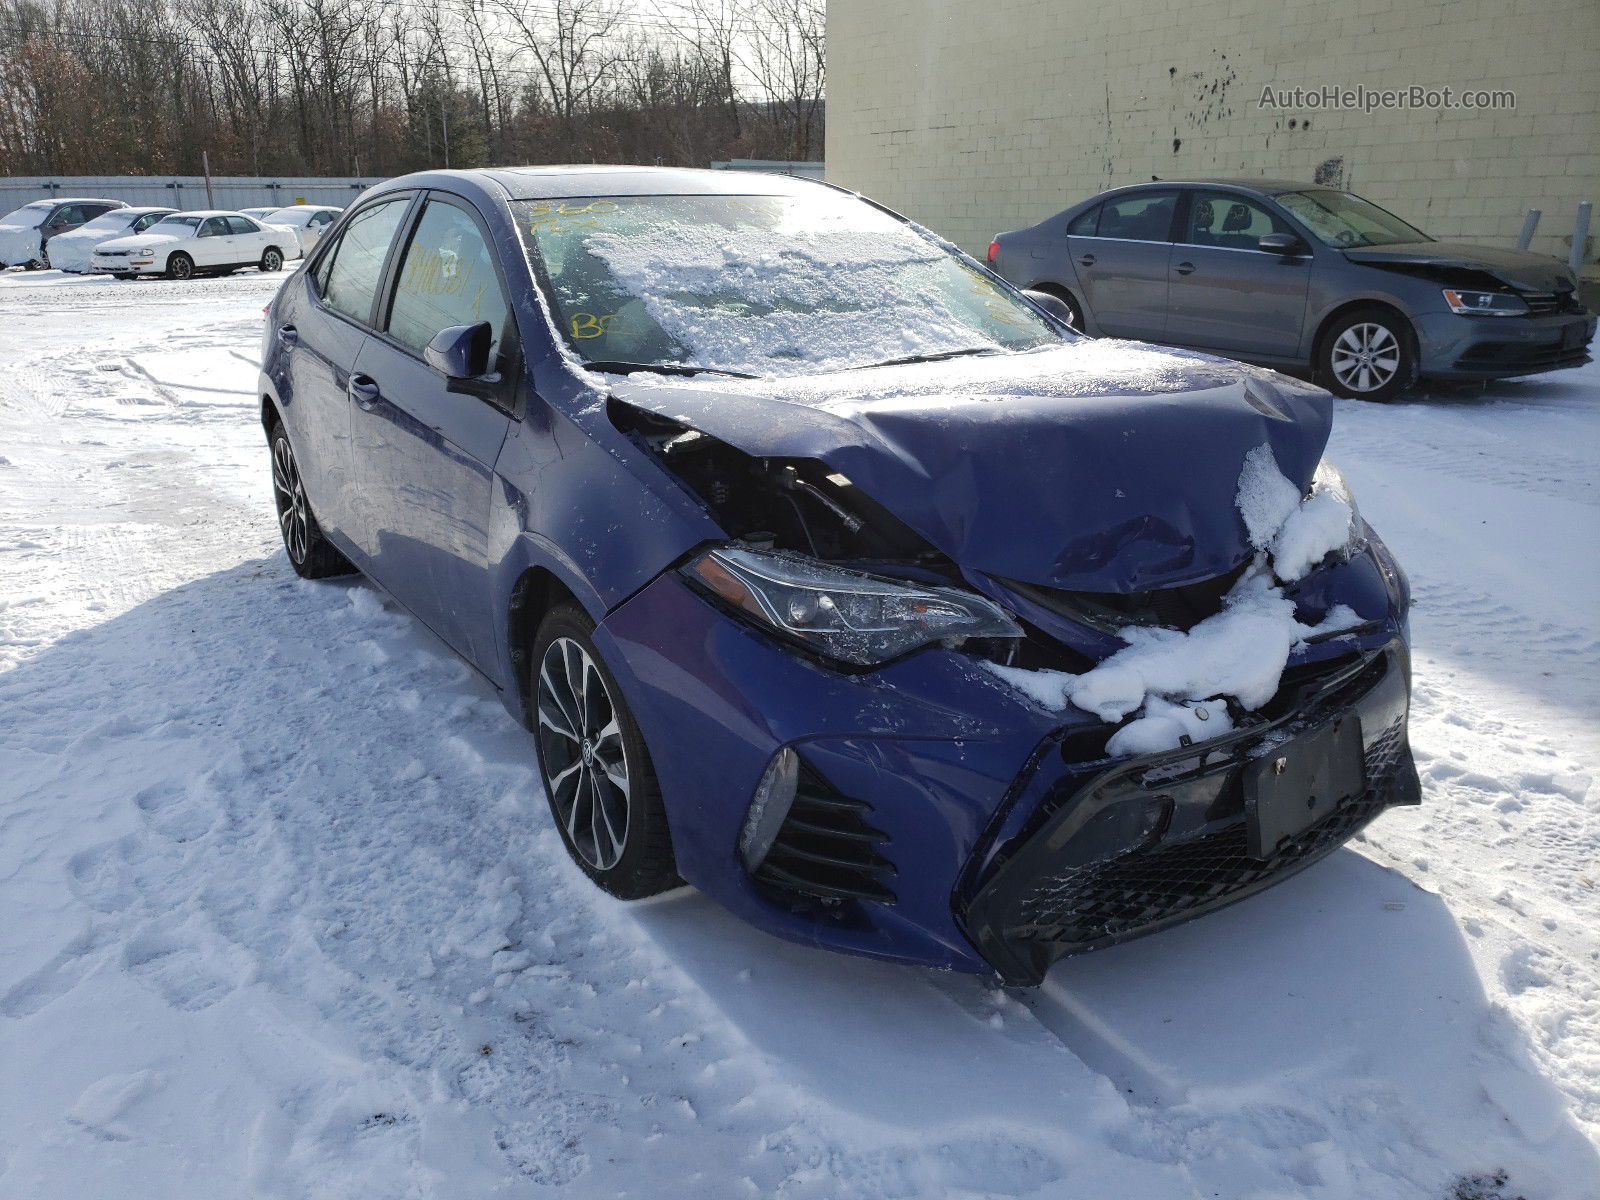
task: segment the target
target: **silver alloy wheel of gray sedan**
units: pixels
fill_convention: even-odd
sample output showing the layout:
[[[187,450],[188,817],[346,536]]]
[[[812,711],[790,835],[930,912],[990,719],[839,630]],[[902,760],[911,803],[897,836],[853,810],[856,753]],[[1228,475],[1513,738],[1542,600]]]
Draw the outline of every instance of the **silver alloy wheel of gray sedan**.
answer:
[[[309,509],[300,475],[287,439],[278,439],[272,446],[272,478],[280,525],[286,549],[296,564],[302,564],[306,561],[309,545]]]
[[[1378,391],[1392,381],[1401,363],[1401,347],[1395,334],[1384,325],[1374,322],[1363,322],[1351,326],[1342,332],[1332,345],[1330,367],[1337,381],[1353,393],[1366,393]]]
[[[602,675],[584,647],[570,637],[558,637],[547,646],[539,666],[537,716],[545,783],[554,809],[577,853],[595,870],[608,871],[620,861],[627,838],[630,812],[630,777],[617,710]]]

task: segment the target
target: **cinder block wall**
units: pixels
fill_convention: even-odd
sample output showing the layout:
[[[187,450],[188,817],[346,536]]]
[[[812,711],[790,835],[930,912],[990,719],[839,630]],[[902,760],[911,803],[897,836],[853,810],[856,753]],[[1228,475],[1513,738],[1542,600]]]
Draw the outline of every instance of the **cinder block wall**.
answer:
[[[980,254],[994,232],[1030,224],[1108,186],[1189,175],[1324,177],[1369,197],[1436,236],[1512,244],[1528,207],[1545,211],[1533,249],[1565,257],[1578,201],[1600,202],[1600,0],[1141,0],[1136,5],[1079,0],[828,0],[828,178],[885,202]],[[1403,88],[1413,85],[1515,91],[1515,109],[1432,111],[1273,110],[1259,105],[1264,86]]]

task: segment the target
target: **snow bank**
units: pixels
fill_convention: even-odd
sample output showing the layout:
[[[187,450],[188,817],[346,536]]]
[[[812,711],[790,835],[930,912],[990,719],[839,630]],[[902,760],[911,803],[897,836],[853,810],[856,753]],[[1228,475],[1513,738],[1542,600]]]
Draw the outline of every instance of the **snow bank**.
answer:
[[[1224,598],[1221,610],[1187,630],[1130,626],[1117,633],[1126,646],[1083,675],[992,666],[995,673],[1045,708],[1075,706],[1113,724],[1135,717],[1109,738],[1108,750],[1112,755],[1153,753],[1223,735],[1234,728],[1225,702],[1230,698],[1248,711],[1261,707],[1277,692],[1292,649],[1309,635],[1335,632],[1359,623],[1360,618],[1346,607],[1335,607],[1315,628],[1302,624],[1279,582],[1294,582],[1349,539],[1355,514],[1346,486],[1332,467],[1319,467],[1311,494],[1302,500],[1299,489],[1281,473],[1269,446],[1263,444],[1247,453],[1240,474],[1236,503],[1251,543],[1258,551],[1255,561]]]

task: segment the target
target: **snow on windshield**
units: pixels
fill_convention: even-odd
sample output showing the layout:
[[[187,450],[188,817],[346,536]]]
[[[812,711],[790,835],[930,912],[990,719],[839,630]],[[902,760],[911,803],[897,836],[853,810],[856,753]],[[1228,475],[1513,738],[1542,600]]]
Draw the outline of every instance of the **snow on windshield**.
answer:
[[[592,361],[692,364],[760,375],[809,373],[950,351],[1027,349],[1060,341],[1048,323],[977,269],[860,200],[831,194],[806,197],[621,197],[563,203],[521,202],[524,226],[550,285],[557,317],[574,349]]]
[[[0,219],[0,225],[18,225],[35,228],[44,214],[54,207],[54,202],[45,201],[30,203],[10,212]]]
[[[1334,606],[1315,627],[1300,623],[1294,602],[1280,584],[1294,581],[1350,540],[1356,521],[1346,488],[1332,467],[1321,468],[1307,498],[1280,470],[1268,445],[1250,450],[1241,469],[1236,504],[1257,557],[1224,599],[1221,610],[1187,630],[1132,626],[1117,631],[1126,646],[1083,675],[988,665],[990,670],[1046,708],[1078,707],[1113,725],[1135,716],[1107,740],[1111,755],[1148,754],[1179,747],[1185,735],[1198,743],[1226,734],[1234,728],[1227,702],[1230,698],[1247,712],[1261,707],[1276,694],[1293,648],[1310,636],[1332,634],[1362,622],[1348,607]]]

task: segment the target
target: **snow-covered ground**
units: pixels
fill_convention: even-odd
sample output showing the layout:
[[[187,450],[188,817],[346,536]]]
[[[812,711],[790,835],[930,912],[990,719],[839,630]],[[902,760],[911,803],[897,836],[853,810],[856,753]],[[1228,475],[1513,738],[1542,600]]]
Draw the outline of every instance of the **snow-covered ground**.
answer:
[[[6,1200],[480,1197],[1006,1197],[1269,1200],[1594,1200],[1600,1176],[1600,368],[1381,407],[1340,404],[1333,455],[1416,584],[1416,743],[1426,803],[1382,817],[1366,839],[1277,889],[1177,931],[1059,965],[1040,993],[1005,994],[974,979],[877,965],[793,947],[747,929],[690,891],[636,907],[608,901],[568,864],[537,788],[530,744],[475,675],[361,581],[298,582],[278,546],[253,389],[262,310],[277,277],[120,284],[9,272],[0,276],[0,1190]]]

